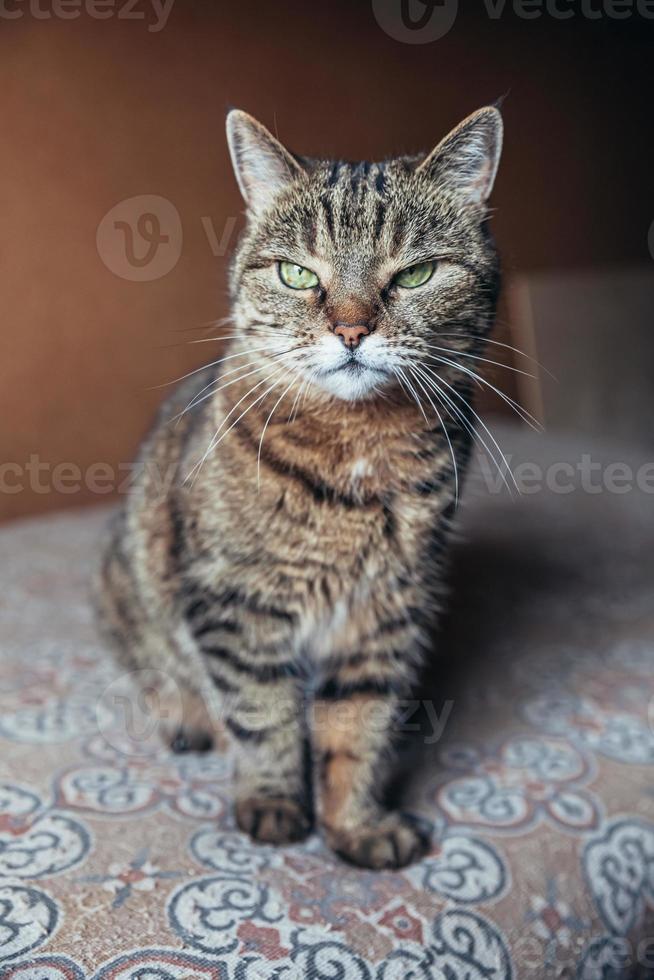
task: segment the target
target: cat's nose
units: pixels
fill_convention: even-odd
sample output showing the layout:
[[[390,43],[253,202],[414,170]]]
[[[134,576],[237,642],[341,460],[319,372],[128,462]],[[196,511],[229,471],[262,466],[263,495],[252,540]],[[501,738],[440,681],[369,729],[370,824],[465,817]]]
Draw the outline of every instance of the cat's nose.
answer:
[[[370,328],[366,323],[358,323],[352,324],[340,321],[335,323],[334,328],[334,333],[339,336],[346,348],[351,349],[358,347],[363,337],[371,333]]]

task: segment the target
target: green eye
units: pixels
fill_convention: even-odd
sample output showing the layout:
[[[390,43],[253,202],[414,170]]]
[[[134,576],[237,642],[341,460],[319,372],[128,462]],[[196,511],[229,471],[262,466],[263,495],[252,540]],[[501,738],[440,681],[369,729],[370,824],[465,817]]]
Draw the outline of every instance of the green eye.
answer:
[[[299,265],[283,261],[278,264],[280,278],[285,285],[293,289],[307,289],[315,287],[319,284],[319,280],[315,273],[308,269]]]
[[[396,276],[394,281],[396,285],[405,288],[416,288],[423,285],[432,278],[436,266],[436,262],[425,262],[413,265],[403,270]]]

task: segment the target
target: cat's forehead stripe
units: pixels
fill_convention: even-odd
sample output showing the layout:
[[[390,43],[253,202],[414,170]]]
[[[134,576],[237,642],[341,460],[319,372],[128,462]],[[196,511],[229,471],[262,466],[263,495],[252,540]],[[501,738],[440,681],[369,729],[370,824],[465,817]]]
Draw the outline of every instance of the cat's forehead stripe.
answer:
[[[350,190],[353,194],[362,189],[376,191],[379,195],[384,193],[386,184],[384,172],[386,167],[385,163],[372,163],[368,161],[347,162],[343,161],[335,161],[329,165],[324,182],[325,186],[330,189],[338,187]]]
[[[387,188],[384,164],[373,164],[367,161],[355,162],[334,162],[325,170],[316,175],[320,181],[320,218],[327,240],[336,245],[343,239],[357,233],[371,236],[375,242],[379,241],[383,231],[386,215],[386,203],[384,199]]]

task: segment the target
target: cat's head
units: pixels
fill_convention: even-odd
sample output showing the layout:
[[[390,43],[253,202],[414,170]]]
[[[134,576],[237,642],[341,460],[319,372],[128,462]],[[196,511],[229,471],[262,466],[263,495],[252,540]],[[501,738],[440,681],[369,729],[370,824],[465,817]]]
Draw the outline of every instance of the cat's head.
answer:
[[[247,227],[236,252],[230,281],[236,327],[259,359],[270,360],[271,372],[307,380],[311,388],[348,401],[367,397],[415,377],[419,366],[425,384],[428,370],[436,369],[437,347],[461,351],[475,348],[491,326],[498,289],[498,259],[487,225],[489,197],[497,171],[502,143],[502,119],[497,108],[486,106],[467,118],[426,156],[394,158],[377,164],[306,159],[292,154],[257,121],[242,111],[232,110],[227,117],[228,142],[238,183],[247,205]]]

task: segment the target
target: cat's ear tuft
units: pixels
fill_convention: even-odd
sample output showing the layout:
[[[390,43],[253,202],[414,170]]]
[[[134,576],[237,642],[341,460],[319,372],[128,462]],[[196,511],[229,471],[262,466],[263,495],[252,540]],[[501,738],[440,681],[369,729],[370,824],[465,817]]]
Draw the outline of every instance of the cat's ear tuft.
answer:
[[[299,163],[266,128],[251,116],[241,110],[233,109],[228,113],[226,121],[227,140],[234,170],[241,192],[249,208],[257,214],[268,208],[277,194],[295,180],[302,175],[303,171]]]
[[[446,136],[418,167],[416,172],[428,174],[431,179],[461,194],[472,204],[484,205],[491,193],[499,165],[503,139],[503,122],[498,108],[490,106],[478,110],[468,117]]]

